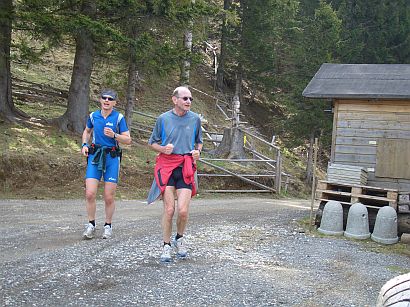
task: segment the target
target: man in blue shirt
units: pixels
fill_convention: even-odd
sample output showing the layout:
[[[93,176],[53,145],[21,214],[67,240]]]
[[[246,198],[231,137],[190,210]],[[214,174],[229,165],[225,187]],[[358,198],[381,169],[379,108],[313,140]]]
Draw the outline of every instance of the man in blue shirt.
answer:
[[[186,87],[182,86],[175,89],[172,95],[173,109],[160,115],[158,118],[150,139],[148,142],[152,149],[159,153],[161,158],[160,160],[173,161],[176,155],[191,155],[193,163],[199,159],[203,141],[202,140],[201,121],[198,115],[190,110],[193,99],[190,90]],[[164,243],[162,253],[160,259],[163,263],[171,261],[171,243],[172,221],[175,210],[177,208],[178,216],[176,221],[177,233],[173,243],[177,249],[177,256],[182,257],[187,257],[187,251],[183,236],[187,226],[189,209],[192,191],[192,184],[185,182],[182,166],[176,165],[167,183],[162,183],[166,185],[163,195],[163,200],[164,206],[162,218],[163,241]],[[175,205],[175,193],[177,196],[177,207]]]
[[[117,94],[114,90],[102,90],[99,100],[102,108],[90,114],[82,136],[82,154],[87,157],[87,168],[85,177],[86,191],[86,207],[89,222],[83,235],[83,239],[91,239],[95,237],[96,195],[100,179],[103,177],[104,183],[105,219],[103,238],[108,240],[112,235],[112,219],[115,209],[115,204],[114,199],[119,176],[121,152],[118,143],[131,144],[131,137],[124,116],[113,108],[117,101]]]

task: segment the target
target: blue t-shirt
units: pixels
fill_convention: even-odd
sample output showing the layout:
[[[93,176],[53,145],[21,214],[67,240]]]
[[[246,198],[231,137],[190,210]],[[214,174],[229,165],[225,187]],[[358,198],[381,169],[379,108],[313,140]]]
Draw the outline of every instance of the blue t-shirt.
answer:
[[[104,135],[104,127],[108,127],[112,129],[116,133],[120,134],[129,130],[126,123],[124,116],[114,109],[105,119],[101,114],[101,110],[98,110],[91,113],[88,118],[87,123],[87,128],[94,128],[93,131],[92,143],[98,145],[105,146],[109,147],[116,146],[116,140],[113,138]]]
[[[195,149],[195,144],[201,144],[203,143],[200,117],[195,113],[189,110],[185,115],[181,116],[177,115],[171,110],[160,115],[157,120],[153,131],[148,143],[150,144],[157,143],[163,146],[172,143],[174,146],[173,154],[185,154],[190,152]]]

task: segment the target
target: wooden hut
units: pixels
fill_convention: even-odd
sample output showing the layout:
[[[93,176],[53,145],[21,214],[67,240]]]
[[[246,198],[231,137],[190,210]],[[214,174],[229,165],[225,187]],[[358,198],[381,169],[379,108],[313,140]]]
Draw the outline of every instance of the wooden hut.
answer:
[[[379,188],[389,192],[389,189],[398,191],[403,205],[409,205],[410,183],[410,64],[334,64],[324,63],[302,93],[303,97],[328,99],[332,100],[333,120],[332,144],[330,164],[361,168],[366,172],[367,186]]]

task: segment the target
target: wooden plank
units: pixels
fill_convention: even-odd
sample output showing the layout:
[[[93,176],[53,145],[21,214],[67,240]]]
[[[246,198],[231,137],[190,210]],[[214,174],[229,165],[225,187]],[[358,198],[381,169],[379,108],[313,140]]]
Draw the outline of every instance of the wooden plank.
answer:
[[[351,194],[352,193],[348,192],[338,191],[330,190],[316,190],[317,193],[324,195],[334,195],[349,196],[350,198]]]
[[[376,155],[348,154],[340,153],[336,153],[335,156],[335,163],[345,164],[352,165],[357,165],[361,166],[367,164],[371,165],[375,165],[376,163]]]
[[[276,176],[273,174],[237,174],[244,177],[264,177],[273,178]],[[198,174],[198,176],[209,177],[234,177],[233,175],[227,174],[208,174],[202,173],[204,174]]]
[[[348,184],[367,184],[367,181],[363,180],[361,180],[349,178],[340,177],[333,179],[330,177],[326,178],[331,181],[336,182]]]
[[[375,176],[379,177],[400,178],[406,179],[410,179],[410,140],[386,140],[380,140],[379,144],[377,148],[376,165],[376,171]]]
[[[390,120],[381,120],[382,116],[378,116],[380,117],[379,121],[374,119],[370,121],[365,119],[357,120],[339,120],[337,123],[337,128],[346,128],[363,129],[396,130],[401,130],[410,131],[410,121],[405,122],[401,122],[396,119]]]
[[[337,172],[339,173],[333,173],[330,171],[328,171],[327,176],[327,180],[330,181],[338,183],[337,179],[341,179],[342,180],[346,183],[353,184],[367,184],[367,177],[363,175],[359,176],[355,176],[351,174],[347,173]],[[353,182],[349,181],[351,182],[347,181],[350,180],[355,181]]]
[[[211,193],[271,193],[271,191],[269,190],[202,190],[202,192]]]
[[[350,165],[342,164],[333,163],[329,165],[328,170],[343,170],[355,172],[362,172],[364,168]]]
[[[353,187],[357,187],[363,189],[371,190],[376,191],[386,191],[397,192],[397,189],[388,189],[380,187],[375,186],[363,185],[355,185],[339,184],[335,184],[335,183],[324,180],[320,180],[319,183],[328,186],[336,187],[337,188],[339,186],[344,187],[348,187],[352,188]]]
[[[367,172],[361,167],[354,166],[348,165],[332,164],[328,167],[327,174],[327,180],[333,182],[338,183],[356,184],[363,185],[367,184]]]
[[[333,163],[334,161],[336,148],[335,150],[335,144],[337,136],[337,131],[336,127],[337,123],[337,119],[339,115],[339,102],[338,104],[335,100],[334,102],[334,114],[333,119],[332,136],[332,140],[331,151],[330,162]]]
[[[368,199],[377,201],[388,202],[396,202],[398,201],[391,199],[386,198],[388,197],[381,197],[369,195],[361,194],[353,194],[352,192],[351,196],[360,199]]]
[[[396,192],[388,191],[387,194],[387,198],[390,199],[396,199],[397,201],[398,197],[398,192],[394,191]]]
[[[269,190],[272,192],[276,192],[276,190],[272,188],[255,181],[252,180],[239,175],[224,168],[214,164],[210,162],[203,159],[200,159],[201,162],[208,165],[213,167],[219,170],[232,175],[237,178],[241,179],[241,180],[256,186],[265,190]]]
[[[397,185],[397,188],[398,190],[403,191],[408,191],[409,189],[398,188],[401,185],[408,185],[410,184],[410,180],[409,179],[399,178],[391,178],[375,177],[375,173],[373,172],[368,172],[368,180],[375,181],[377,180],[378,184],[374,185],[375,184],[370,184],[368,185],[375,186],[385,186],[382,184],[389,184],[393,183]]]
[[[244,132],[246,134],[260,141],[266,145],[279,151],[280,151],[280,148],[265,140],[260,137],[257,136],[251,132],[245,129],[241,128],[240,130]]]
[[[346,111],[339,113],[337,120],[339,121],[348,120],[363,120],[370,121],[379,120],[379,117],[381,113],[372,111],[368,110],[370,111],[354,112],[346,112]],[[408,122],[410,121],[410,112],[400,113],[385,112],[383,113],[382,114],[382,118],[387,121],[391,121]]]
[[[410,112],[410,101],[398,100],[397,101],[391,100],[390,101],[384,100],[373,101],[371,100],[338,100],[339,108],[339,112],[346,111],[354,112],[361,111],[387,112],[406,113]]]
[[[367,177],[366,173],[359,173],[355,174],[351,172],[338,170],[339,171],[332,170],[328,170],[327,175],[327,180],[330,181],[338,183],[337,178],[348,180],[348,179],[355,180],[363,180],[359,182],[350,182],[350,184],[358,184],[363,185],[367,184]]]
[[[391,139],[410,139],[410,132],[408,131],[394,130],[370,130],[364,129],[342,128],[337,128],[337,131],[336,136],[339,137],[362,137],[373,138],[386,139],[384,138]]]
[[[210,158],[201,158],[201,161],[217,161],[234,162],[269,162],[273,163],[277,161],[270,159],[228,159]]]
[[[396,179],[390,179],[390,181],[387,180],[390,178],[377,178],[376,180],[374,179],[370,180],[369,178],[367,184],[369,184],[373,186],[377,185],[378,186],[382,186],[388,188],[394,188],[398,190],[399,192],[404,191],[406,191],[410,189],[410,183],[403,181],[399,180],[401,179],[394,180]]]
[[[330,197],[335,196],[346,196],[351,198],[351,203],[354,203],[363,200],[370,200],[385,203],[385,205],[392,204],[397,204],[397,200],[395,199],[389,199],[385,197],[380,197],[368,195],[361,194],[357,194],[345,192],[332,191],[328,190],[317,190],[317,198],[320,198],[333,199]]]
[[[317,190],[326,190],[327,188],[327,182],[322,181],[318,181],[317,186]]]
[[[362,137],[346,137],[338,136],[336,139],[335,145],[345,145],[360,146],[377,147],[378,141],[383,138]]]
[[[373,145],[368,145],[370,146],[364,145],[366,146],[344,145],[336,145],[336,152],[339,153],[344,153],[351,154],[349,153],[357,154],[376,155],[377,147]]]
[[[347,192],[351,192],[352,186],[351,184],[337,183],[331,182],[333,181],[324,180],[320,180],[318,183],[318,189],[326,190],[341,191]]]
[[[203,141],[217,143],[221,143],[222,141],[217,140],[209,139],[204,138]]]
[[[354,194],[362,194],[363,187],[362,189],[362,187],[358,187],[354,186],[356,187],[352,187],[352,189],[351,193]]]
[[[339,158],[338,156],[339,160],[334,161],[334,163],[346,164],[360,166],[364,168],[368,171],[368,175],[369,174],[372,172],[368,170],[371,169],[375,167],[375,160],[373,163],[367,162],[361,162],[349,161],[343,160]]]
[[[259,159],[263,159],[268,160],[271,158],[269,157],[264,155],[254,150],[250,147],[245,145],[244,148],[248,150],[253,153],[254,157],[256,156]],[[273,168],[271,169],[276,169],[276,167],[275,165],[268,162],[267,161],[267,165],[268,165]],[[278,153],[281,151],[278,151],[276,155],[277,155],[276,160],[278,160]]]
[[[315,199],[321,202],[327,202],[332,200],[333,199],[321,198],[317,198]],[[337,201],[343,205],[347,205],[351,206],[353,204],[349,202],[339,201]],[[380,207],[376,207],[377,209]]]

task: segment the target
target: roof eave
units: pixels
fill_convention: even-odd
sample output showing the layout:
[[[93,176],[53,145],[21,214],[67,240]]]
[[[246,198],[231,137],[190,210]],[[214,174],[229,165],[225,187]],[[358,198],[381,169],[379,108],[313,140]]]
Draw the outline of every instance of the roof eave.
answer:
[[[333,94],[319,93],[321,94],[313,93],[308,93],[302,92],[302,96],[307,98],[328,99],[390,99],[395,100],[399,99],[410,100],[410,96],[406,95],[379,95],[371,94],[373,95],[365,94]]]

